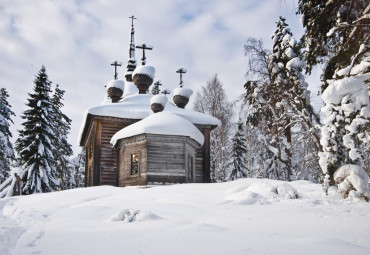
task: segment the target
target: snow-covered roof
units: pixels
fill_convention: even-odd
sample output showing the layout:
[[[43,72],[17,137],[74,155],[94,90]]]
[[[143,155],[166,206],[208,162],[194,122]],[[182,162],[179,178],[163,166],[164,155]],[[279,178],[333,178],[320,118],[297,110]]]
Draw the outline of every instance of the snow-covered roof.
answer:
[[[137,94],[138,92],[138,90],[136,86],[133,82],[126,82],[125,85],[123,96],[124,97],[128,97],[126,96]]]
[[[83,122],[80,131],[78,141],[80,143],[82,138],[88,115],[104,116],[131,119],[144,119],[152,114],[150,100],[154,96],[149,94],[134,94],[126,97],[117,103],[105,104],[100,105],[91,107],[86,110]],[[170,112],[175,114],[189,121],[194,124],[203,125],[208,125],[217,126],[221,125],[221,121],[216,118],[209,115],[194,111],[186,109],[179,108],[172,103],[173,102],[168,102],[165,106],[164,112]]]
[[[107,85],[107,89],[111,88],[112,87],[118,88],[122,90],[123,92],[125,88],[125,84],[123,80],[111,80]]]
[[[169,112],[160,112],[151,115],[148,117],[142,120],[122,129],[113,136],[110,142],[114,146],[118,140],[125,138],[131,137],[142,134],[150,134],[169,135],[186,136],[191,138],[198,142],[201,145],[203,145],[204,137],[202,133],[189,121],[173,113]]]
[[[190,97],[193,93],[193,91],[191,89],[187,88],[178,88],[174,89],[174,95],[178,95],[183,96],[187,98],[191,98]]]

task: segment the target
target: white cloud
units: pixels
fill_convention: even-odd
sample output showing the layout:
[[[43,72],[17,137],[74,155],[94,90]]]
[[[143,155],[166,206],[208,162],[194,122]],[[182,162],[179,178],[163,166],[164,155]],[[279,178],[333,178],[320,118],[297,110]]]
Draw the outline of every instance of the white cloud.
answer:
[[[295,1],[263,0],[265,1],[243,0],[230,1],[226,0],[191,1],[153,0],[130,1],[114,0],[85,0],[63,1],[41,0],[26,1],[16,0],[5,0],[0,3],[0,86],[7,88],[14,111],[18,115],[12,128],[15,137],[22,121],[19,117],[25,108],[27,93],[32,91],[34,77],[43,63],[46,67],[49,77],[54,84],[58,83],[66,91],[64,112],[73,120],[70,142],[74,145],[77,153],[76,139],[85,108],[100,103],[105,95],[104,84],[113,78],[113,70],[110,65],[111,60],[117,59],[127,64],[131,20],[127,17],[134,15],[139,18],[135,21],[136,43],[149,43],[155,48],[147,54],[148,63],[156,67],[156,78],[161,80],[166,87],[172,90],[178,86],[179,78],[175,71],[180,67],[188,68],[188,72],[184,77],[185,85],[196,91],[205,83],[211,75],[217,73],[224,85],[230,100],[234,100],[243,92],[244,76],[247,66],[247,60],[244,56],[243,43],[251,36],[264,39],[266,46],[270,46],[269,37],[275,28],[275,23],[280,15],[285,16],[297,36],[303,34],[299,22],[299,17],[295,16]],[[123,78],[125,70],[121,67],[119,75]],[[141,52],[136,52],[136,57],[139,63]]]

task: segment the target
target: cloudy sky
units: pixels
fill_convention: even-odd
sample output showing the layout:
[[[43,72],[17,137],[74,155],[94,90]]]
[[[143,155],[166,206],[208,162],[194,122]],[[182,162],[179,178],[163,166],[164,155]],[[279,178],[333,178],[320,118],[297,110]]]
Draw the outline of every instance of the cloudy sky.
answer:
[[[185,86],[197,91],[213,74],[217,73],[227,92],[229,100],[235,100],[243,91],[247,61],[243,51],[243,46],[248,37],[263,39],[266,47],[271,48],[271,43],[269,37],[275,29],[275,23],[281,15],[285,17],[297,39],[304,33],[298,18],[295,14],[297,6],[296,0],[139,0],[1,0],[0,8],[0,87],[5,87],[10,95],[10,102],[17,116],[12,127],[14,138],[18,135],[16,130],[21,128],[22,120],[20,116],[25,109],[27,93],[32,92],[34,78],[41,66],[45,64],[50,81],[57,83],[66,91],[64,112],[73,120],[70,141],[78,154],[77,137],[85,109],[90,106],[100,104],[106,93],[104,85],[113,78],[114,72],[110,64],[113,59],[127,63],[131,21],[128,16],[135,15],[135,40],[137,44],[147,43],[155,48],[147,54],[147,64],[156,67],[156,80],[161,80],[165,87],[171,90],[178,86],[179,78],[175,71],[182,66],[189,71],[184,77]],[[119,68],[119,77],[124,78],[125,68]],[[136,59],[141,58],[141,52],[136,51]]]

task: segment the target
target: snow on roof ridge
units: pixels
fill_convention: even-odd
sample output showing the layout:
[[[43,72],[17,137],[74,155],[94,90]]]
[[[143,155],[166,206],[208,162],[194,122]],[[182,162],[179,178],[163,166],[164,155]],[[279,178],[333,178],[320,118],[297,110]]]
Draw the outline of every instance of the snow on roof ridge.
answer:
[[[202,133],[189,121],[173,113],[169,112],[160,112],[151,115],[148,117],[140,121],[126,127],[117,132],[111,139],[110,143],[114,146],[118,140],[131,137],[138,135],[145,134],[172,135],[185,136],[189,137],[196,141],[202,146],[204,142],[204,137]]]

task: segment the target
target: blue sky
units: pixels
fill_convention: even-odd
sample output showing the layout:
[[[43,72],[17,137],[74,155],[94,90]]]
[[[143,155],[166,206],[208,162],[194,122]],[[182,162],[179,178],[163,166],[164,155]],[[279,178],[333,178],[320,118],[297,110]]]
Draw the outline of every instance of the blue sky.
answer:
[[[104,85],[113,78],[114,71],[110,64],[112,60],[119,60],[127,64],[131,20],[127,17],[134,15],[138,18],[135,22],[135,40],[137,44],[147,43],[155,48],[147,54],[147,64],[156,67],[156,80],[161,80],[164,87],[172,90],[178,86],[179,78],[175,71],[181,66],[189,71],[184,76],[184,84],[196,92],[213,74],[217,73],[227,92],[229,100],[235,100],[243,91],[247,61],[243,51],[243,46],[249,36],[263,39],[266,47],[271,47],[270,36],[275,29],[275,23],[280,16],[285,16],[297,40],[302,35],[303,30],[295,13],[297,5],[296,0],[208,0],[203,1],[183,0],[142,0],[138,1],[118,0],[27,0],[1,0],[0,8],[0,87],[5,87],[10,95],[10,102],[16,114],[12,128],[14,137],[18,136],[16,130],[21,128],[20,116],[25,109],[27,93],[32,92],[34,78],[41,66],[45,65],[50,79],[54,84],[58,83],[62,89],[66,90],[64,112],[73,120],[70,141],[74,148],[76,154],[79,150],[76,143],[85,108],[101,103],[106,93]],[[124,78],[125,68],[119,68],[119,78]],[[137,60],[141,59],[141,52],[136,51]]]

